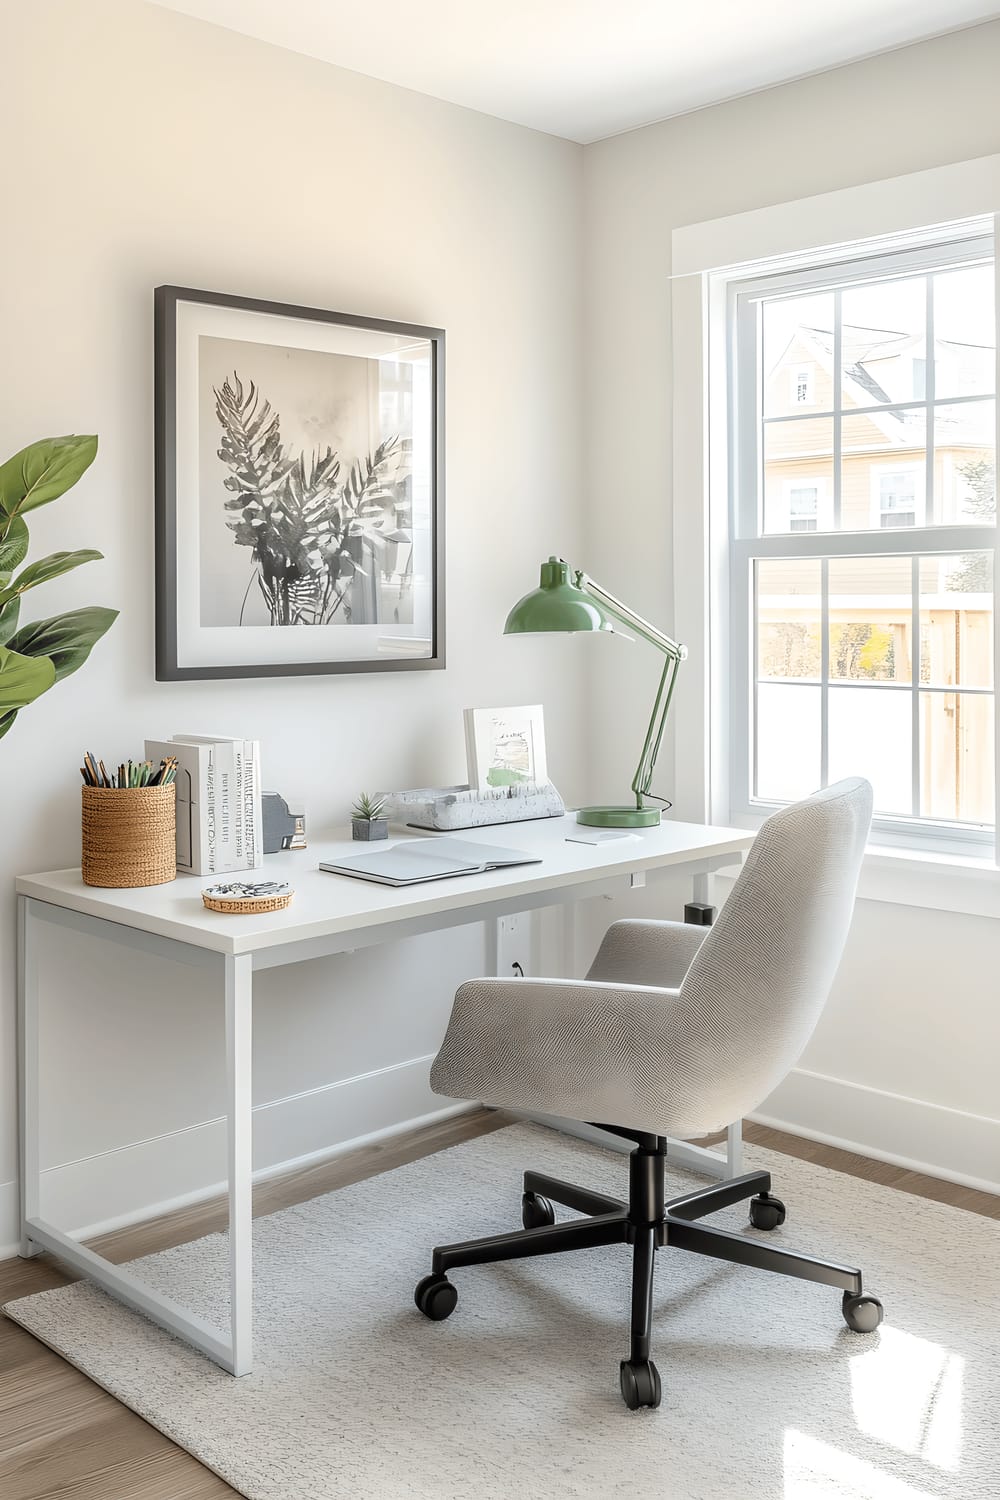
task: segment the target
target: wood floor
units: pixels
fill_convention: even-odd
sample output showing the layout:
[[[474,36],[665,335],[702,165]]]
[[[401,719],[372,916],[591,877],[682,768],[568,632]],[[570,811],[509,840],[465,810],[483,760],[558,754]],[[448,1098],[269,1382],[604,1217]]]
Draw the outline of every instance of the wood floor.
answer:
[[[222,1500],[236,1493],[186,1453],[13,1323],[0,1317],[0,1495],[5,1500],[153,1500]],[[254,1193],[254,1214],[266,1214],[504,1126],[505,1116],[480,1110],[379,1143],[259,1186]],[[1000,1198],[747,1123],[744,1138],[759,1145],[978,1214],[1000,1220]],[[113,1260],[128,1260],[218,1230],[225,1226],[225,1205],[220,1199],[103,1237],[94,1246]],[[0,1262],[0,1303],[72,1280],[45,1256],[33,1260]]]

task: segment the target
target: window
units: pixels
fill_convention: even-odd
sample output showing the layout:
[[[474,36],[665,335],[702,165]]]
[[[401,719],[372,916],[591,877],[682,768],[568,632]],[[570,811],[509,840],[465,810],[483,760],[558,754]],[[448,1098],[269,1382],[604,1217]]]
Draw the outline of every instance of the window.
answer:
[[[793,405],[811,405],[813,401],[813,367],[809,365],[799,365],[791,370],[790,377],[791,401]]]
[[[791,487],[789,494],[789,531],[816,531],[818,522],[818,489],[817,485],[805,486]]]
[[[922,489],[922,465],[912,465],[901,468],[872,467],[873,503],[877,509],[872,523],[883,529],[915,526],[917,522],[918,490]]]
[[[824,475],[802,472],[793,478],[784,480],[782,489],[783,521],[781,529],[791,532],[813,532],[819,530],[828,530],[831,524],[832,508],[829,490]]]
[[[983,235],[850,261],[730,283],[731,664],[732,810],[736,816],[760,814],[848,774],[865,774],[875,789],[876,840],[973,851],[991,844],[994,821],[994,626],[997,536],[995,491],[996,349],[992,236]]]

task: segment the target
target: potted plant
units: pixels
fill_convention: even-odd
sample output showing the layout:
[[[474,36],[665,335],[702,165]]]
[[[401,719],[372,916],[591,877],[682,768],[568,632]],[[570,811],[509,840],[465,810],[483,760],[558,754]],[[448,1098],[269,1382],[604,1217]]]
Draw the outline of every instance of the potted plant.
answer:
[[[361,794],[352,808],[352,833],[355,840],[371,841],[386,838],[388,830],[388,818],[384,814],[384,798]]]
[[[23,624],[19,619],[22,596],[31,589],[103,555],[95,549],[55,552],[23,567],[30,543],[26,514],[62,495],[77,482],[97,454],[97,437],[72,435],[36,441],[0,465],[0,739],[11,729],[20,711],[62,679],[78,669],[116,618],[117,610],[94,605]]]

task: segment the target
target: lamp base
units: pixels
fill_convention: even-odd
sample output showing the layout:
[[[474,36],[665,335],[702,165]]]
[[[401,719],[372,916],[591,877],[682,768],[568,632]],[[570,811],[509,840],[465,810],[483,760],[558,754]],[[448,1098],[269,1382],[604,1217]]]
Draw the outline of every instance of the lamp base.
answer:
[[[579,824],[593,827],[614,828],[641,828],[657,826],[661,823],[661,810],[657,807],[638,808],[634,806],[594,806],[577,809],[576,820]]]

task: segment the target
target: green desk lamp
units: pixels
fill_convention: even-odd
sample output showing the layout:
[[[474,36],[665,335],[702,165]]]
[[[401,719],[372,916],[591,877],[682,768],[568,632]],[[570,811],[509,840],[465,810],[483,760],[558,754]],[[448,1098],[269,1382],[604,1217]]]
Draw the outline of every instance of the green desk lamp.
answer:
[[[661,808],[646,804],[675,683],[678,664],[688,655],[686,649],[643,619],[581,571],[574,570],[572,583],[568,563],[552,556],[541,567],[540,586],[520,600],[509,613],[504,634],[592,631],[614,632],[616,620],[659,649],[666,657],[637,769],[631,785],[635,798],[635,806],[593,806],[577,810],[577,822],[588,826],[636,828],[659,825]]]

